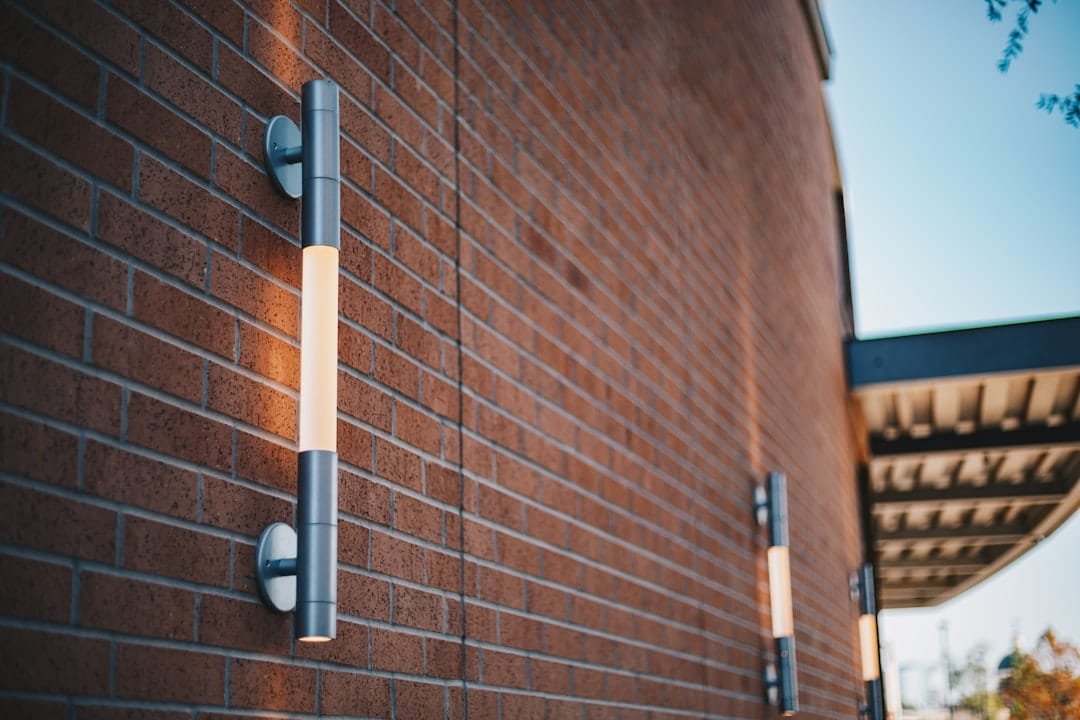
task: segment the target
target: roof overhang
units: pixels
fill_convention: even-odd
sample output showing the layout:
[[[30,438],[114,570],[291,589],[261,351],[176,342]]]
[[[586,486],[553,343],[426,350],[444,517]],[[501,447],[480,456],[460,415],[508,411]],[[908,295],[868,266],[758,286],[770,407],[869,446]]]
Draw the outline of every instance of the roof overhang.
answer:
[[[848,342],[847,353],[849,382],[867,441],[867,495],[882,609],[933,606],[970,588],[1014,560],[1061,525],[1080,504],[1080,316],[1052,320]]]

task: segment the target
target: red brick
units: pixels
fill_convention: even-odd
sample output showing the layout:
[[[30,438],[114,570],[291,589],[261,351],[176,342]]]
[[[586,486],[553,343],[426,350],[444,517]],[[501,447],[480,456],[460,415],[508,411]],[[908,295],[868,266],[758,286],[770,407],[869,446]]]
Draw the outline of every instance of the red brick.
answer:
[[[139,199],[224,247],[236,250],[239,215],[238,211],[221,200],[213,196],[206,190],[166,167],[145,153],[141,158],[139,172]]]
[[[101,192],[98,210],[97,238],[199,289],[203,287],[207,270],[207,248],[205,243],[161,221],[110,192]],[[153,242],[146,242],[147,237],[153,237]]]
[[[333,664],[350,666],[356,668],[366,668],[368,661],[368,629],[366,625],[344,621],[339,618],[337,624],[337,636],[333,642],[310,642],[296,643],[296,656]],[[326,674],[322,674],[324,705],[325,701]]]
[[[426,579],[426,558],[422,547],[372,529],[370,541],[371,570],[416,583],[424,583]]]
[[[273,612],[255,598],[248,601],[215,595],[206,594],[201,597],[199,624],[199,641],[209,645],[273,654],[285,654],[289,652],[291,633],[289,615]],[[246,571],[250,574],[254,572],[253,566]]]
[[[6,380],[0,388],[0,401],[5,402],[108,434],[117,434],[120,427],[120,387],[11,346],[0,345],[0,376]]]
[[[0,554],[0,574],[5,580],[0,586],[0,614],[12,617],[64,623],[69,622],[71,610],[72,575],[70,567],[42,562],[32,559]]]
[[[321,77],[292,47],[278,39],[269,29],[257,22],[248,22],[247,54],[258,62],[285,85],[294,90],[298,90],[305,82]],[[267,18],[275,24],[278,32],[286,35],[287,42],[294,46],[300,45],[300,16],[288,6],[275,5],[266,7]]]
[[[347,184],[342,184],[341,189],[342,199],[342,219],[347,228],[353,230],[385,250],[389,249],[390,243],[390,229],[391,219],[389,214],[383,209],[365,196],[356,192]]]
[[[329,715],[355,715],[378,718],[390,718],[390,680],[386,678],[354,673],[323,671],[321,678],[322,684],[322,712]]]
[[[343,322],[339,322],[338,332],[339,348],[339,362],[354,370],[364,374],[371,372],[373,349],[373,343],[369,337]]]
[[[365,66],[386,83],[390,80],[390,63],[389,52],[366,27],[359,23],[343,6],[336,2],[330,3],[329,28],[333,36],[338,40]]]
[[[219,145],[216,154],[216,174],[214,180],[217,187],[254,211],[256,215],[273,223],[295,236],[299,233],[300,211],[297,201],[287,198],[277,191],[261,167]],[[261,156],[257,161],[262,162]]]
[[[518,530],[523,528],[523,504],[511,496],[483,483],[480,487],[480,514],[486,518],[507,527]]]
[[[373,264],[372,244],[366,239],[358,236],[346,228],[340,235],[341,244],[340,259],[341,266],[343,270],[365,283],[370,283]]]
[[[218,74],[219,82],[249,104],[262,115],[271,116],[282,114],[295,118],[299,116],[298,101],[292,98],[281,85],[260,71],[249,61],[225,45],[219,45]]]
[[[239,324],[240,329],[239,350],[239,363],[250,370],[295,390],[299,390],[299,346],[281,340],[245,321],[241,320]]]
[[[226,481],[208,477],[204,479],[203,500],[203,521],[209,524],[238,532],[254,538],[269,524],[280,521],[287,522],[292,518],[292,509],[289,503],[280,498],[269,495]]]
[[[367,568],[369,537],[368,528],[359,524],[339,519],[338,529],[339,533],[339,558],[342,563],[349,564],[362,568]]]
[[[387,90],[380,86],[376,86],[374,104],[377,115],[386,123],[392,134],[398,136],[397,143],[402,141],[415,148],[422,148],[424,144],[425,131],[422,122],[412,110],[406,105],[392,92]]]
[[[31,479],[51,484],[72,487],[76,484],[77,441],[74,436],[41,424],[0,412],[0,454],[3,470],[8,473],[24,476]]]
[[[131,645],[121,645],[117,652],[116,669],[116,697],[156,701],[221,705],[224,701],[225,656],[181,651],[163,648]]]
[[[126,634],[148,636],[189,642],[194,639],[194,625],[195,597],[192,592],[174,587],[94,572],[82,572],[79,596],[79,621],[82,626]]]
[[[341,145],[341,172],[343,177],[353,183],[366,192],[371,192],[372,174],[372,161],[370,156],[364,151],[358,148],[352,142],[344,141]]]
[[[156,522],[136,517],[127,517],[124,526],[124,567],[144,573],[169,577],[195,583],[228,587],[230,545],[228,540],[188,529]]]
[[[390,586],[388,582],[362,574],[339,570],[339,607],[343,613],[369,619],[387,622],[390,618]]]
[[[212,0],[180,0],[180,4],[189,8],[201,19],[222,33],[237,45],[242,45],[244,17],[243,9],[238,6],[216,2]],[[136,3],[138,0],[129,0]]]
[[[207,403],[210,408],[272,433],[290,442],[297,435],[297,401],[281,392],[216,364],[211,364],[209,370]]]
[[[45,700],[27,700],[8,698],[0,699],[0,716],[14,718],[27,718],[33,720],[67,720],[69,716],[66,703],[62,702]]]
[[[133,76],[137,74],[138,38],[137,32],[110,13],[104,8],[72,0],[46,0],[35,4],[35,8],[51,25],[59,27],[96,54],[103,56]]]
[[[101,252],[16,212],[5,210],[3,214],[3,240],[0,246],[0,259],[43,280],[57,285],[74,293],[116,309],[124,309],[126,300],[126,281],[127,269],[123,263]]]
[[[461,556],[429,549],[426,554],[427,574],[427,582],[431,587],[445,591],[458,593],[461,589]],[[453,537],[446,545],[450,546],[459,546],[460,531],[455,526]],[[448,532],[453,523],[449,519],[460,517],[453,514],[447,514],[448,526]],[[453,627],[447,632],[456,632]],[[449,600],[447,604],[455,604]]]
[[[421,636],[406,633],[401,631],[372,628],[371,637],[372,664],[375,669],[419,675],[424,672],[424,655],[423,640]]]
[[[299,337],[300,294],[282,288],[223,255],[216,253],[212,257],[212,293],[218,298],[252,316],[258,321],[272,326],[292,337]]]
[[[234,658],[231,662],[230,700],[233,707],[250,708],[307,713],[315,712],[316,673],[315,669],[246,659]]]
[[[291,287],[300,290],[302,274],[302,250],[297,244],[273,230],[245,215],[243,219],[243,257],[251,263],[277,278]]]
[[[163,105],[116,76],[109,76],[107,86],[106,117],[110,122],[124,129],[149,146],[204,178],[209,178],[211,165],[211,138],[194,126],[186,122]]]
[[[400,439],[431,454],[439,454],[441,441],[441,426],[438,421],[425,414],[399,402],[395,405],[396,411],[395,435]]]
[[[197,295],[193,295],[141,272],[136,272],[134,287],[134,313],[136,318],[181,339],[185,340],[224,357],[232,357],[235,345],[236,321],[226,312],[211,305]]]
[[[195,519],[198,490],[198,478],[193,472],[88,440],[85,457],[85,490],[89,492],[111,500],[190,520]]]
[[[341,119],[342,129],[362,148],[384,164],[389,163],[391,139],[388,131],[376,120],[367,107],[363,107],[351,101],[347,98],[343,98],[341,106]],[[388,244],[379,243],[388,248]]]
[[[121,708],[111,705],[103,706],[80,706],[76,708],[75,720],[187,720],[190,716],[185,713],[174,711],[162,711],[143,707],[137,708],[126,707]]]
[[[436,543],[441,543],[443,532],[442,511],[438,508],[420,500],[398,493],[395,497],[394,505],[395,511],[394,527],[401,532]]]
[[[198,25],[191,17],[172,5],[149,6],[139,0],[119,0],[114,6],[151,34],[161,39],[190,61],[206,72],[211,71],[213,42],[211,34]],[[151,54],[161,52],[152,45],[148,49]],[[220,11],[228,11],[223,7]]]
[[[434,632],[441,632],[444,624],[443,617],[443,601],[440,596],[401,585],[394,585],[394,606],[393,623]]]
[[[94,315],[92,351],[93,361],[98,366],[194,403],[201,402],[203,386],[203,360],[197,356],[105,316]]]
[[[485,567],[480,570],[480,597],[486,601],[521,610],[524,609],[525,581],[513,575]]]
[[[377,346],[375,354],[375,378],[379,381],[398,391],[412,398],[416,398],[418,394],[419,382],[419,368],[404,356],[386,348]]]
[[[401,720],[427,720],[444,716],[446,699],[444,686],[427,683],[413,682],[395,678],[395,693],[397,700],[395,717]]]
[[[434,334],[426,330],[419,324],[404,316],[399,316],[397,326],[397,345],[406,353],[433,368],[438,369],[440,365],[440,345],[439,338]]]
[[[0,42],[5,59],[10,59],[17,66],[85,107],[94,108],[97,102],[99,66],[87,56],[40,25],[12,6],[5,6],[0,17]]]
[[[340,459],[342,463],[348,464],[366,471],[370,471],[372,466],[372,449],[373,437],[369,431],[350,422],[339,419],[338,424],[338,446]]]
[[[102,696],[108,693],[109,671],[109,643],[105,640],[85,638],[6,627],[0,627],[0,645],[6,649],[0,656],[0,688],[25,692],[43,692]]]
[[[227,426],[178,407],[138,393],[132,393],[129,401],[128,412],[129,417],[128,438],[131,442],[171,456],[226,472],[232,470],[232,430]]]
[[[422,483],[422,462],[419,456],[404,448],[378,439],[376,446],[376,471],[379,476],[403,486],[419,491]]]
[[[90,184],[40,155],[16,143],[6,136],[0,139],[0,190],[43,212],[50,214],[58,220],[83,231],[89,230]]]
[[[390,431],[392,422],[392,397],[385,392],[347,373],[339,372],[338,383],[339,410],[353,418],[383,431]]]
[[[422,312],[422,288],[421,283],[407,273],[404,269],[380,255],[376,255],[373,282],[377,288],[419,316]]]
[[[364,477],[352,474],[346,471],[340,471],[339,506],[344,511],[383,525],[388,525],[390,521],[390,494],[387,488]]]
[[[426,638],[426,644],[427,664],[426,673],[429,677],[453,679],[461,678],[461,669],[462,647],[460,640],[442,640],[435,638]]]
[[[398,218],[408,226],[418,231],[422,231],[423,206],[421,201],[401,183],[392,176],[376,167],[375,188],[375,195],[378,202],[388,209],[394,217]]]
[[[44,290],[26,283],[14,277],[4,277],[0,287],[0,330],[30,342],[76,358],[82,355],[83,338],[84,309]]]
[[[328,77],[332,77],[341,85],[342,89],[364,104],[371,104],[372,75],[361,64],[354,59],[321,29],[311,24],[306,25],[305,52],[314,63],[323,69]]]
[[[292,494],[296,494],[297,480],[297,454],[292,448],[242,432],[238,432],[237,441],[237,475],[258,484],[277,488]]]
[[[341,294],[340,298],[342,314],[347,318],[387,340],[391,340],[393,333],[393,311],[390,305],[359,286],[345,280],[340,286]]]
[[[524,656],[488,650],[483,652],[483,673],[482,680],[484,684],[523,688],[527,686],[526,677],[526,660]]]
[[[14,80],[10,92],[8,125],[16,132],[85,171],[126,191],[130,191],[132,181],[134,151],[130,144],[102,128],[91,120],[63,105],[21,81]]]
[[[421,403],[446,419],[456,421],[458,420],[459,402],[458,390],[455,386],[443,381],[434,375],[426,372],[422,377]]]

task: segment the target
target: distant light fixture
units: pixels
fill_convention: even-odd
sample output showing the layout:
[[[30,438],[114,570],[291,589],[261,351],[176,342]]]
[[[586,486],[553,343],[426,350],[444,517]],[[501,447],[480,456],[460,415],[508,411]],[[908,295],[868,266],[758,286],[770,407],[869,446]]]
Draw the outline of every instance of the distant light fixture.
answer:
[[[264,529],[256,547],[256,580],[262,600],[277,612],[295,612],[294,632],[299,641],[327,641],[336,637],[338,468],[337,439],[337,362],[338,276],[340,237],[340,167],[338,86],[327,80],[312,80],[302,87],[302,131],[288,118],[276,115],[268,124],[265,139],[266,168],[277,189],[292,199],[303,196],[301,229],[302,257],[301,350],[299,428],[297,531],[281,521]]]
[[[772,629],[775,645],[776,667],[766,666],[764,681],[770,702],[776,705],[781,715],[786,717],[794,715],[798,711],[794,629],[790,569],[787,511],[786,475],[772,471],[767,477],[764,485],[756,487],[754,503],[755,514],[759,525],[768,525],[769,545],[767,552]]]
[[[873,565],[868,562],[862,564],[857,573],[857,588],[860,605],[860,616],[858,621],[862,674],[866,689],[866,704],[865,711],[870,720],[883,720],[883,700],[880,673],[879,646],[876,607],[876,601]]]

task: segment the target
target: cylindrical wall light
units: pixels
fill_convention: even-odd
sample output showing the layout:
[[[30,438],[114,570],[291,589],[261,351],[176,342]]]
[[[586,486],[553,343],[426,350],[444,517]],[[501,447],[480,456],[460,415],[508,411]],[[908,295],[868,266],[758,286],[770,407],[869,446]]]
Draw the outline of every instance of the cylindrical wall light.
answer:
[[[768,688],[776,690],[776,703],[782,716],[792,716],[798,710],[794,631],[787,512],[786,475],[776,472],[770,472],[764,486],[757,486],[755,493],[755,511],[759,525],[768,525],[769,543],[767,554],[772,625],[777,667],[774,675],[767,671],[765,683]]]
[[[303,196],[301,229],[302,253],[301,354],[298,477],[297,532],[284,523],[274,523],[262,532],[256,550],[256,577],[263,600],[278,612],[296,611],[294,632],[301,641],[326,641],[336,637],[338,464],[336,424],[337,420],[338,276],[340,237],[340,169],[338,87],[328,80],[313,80],[302,87],[302,132],[284,115],[272,118],[266,130],[265,151],[268,172],[279,190],[291,198]]]
[[[882,688],[880,674],[880,663],[873,564],[868,562],[862,564],[858,572],[858,589],[860,605],[860,615],[858,623],[861,661],[863,677],[866,687],[866,708],[868,717],[872,720],[880,720],[884,717]]]

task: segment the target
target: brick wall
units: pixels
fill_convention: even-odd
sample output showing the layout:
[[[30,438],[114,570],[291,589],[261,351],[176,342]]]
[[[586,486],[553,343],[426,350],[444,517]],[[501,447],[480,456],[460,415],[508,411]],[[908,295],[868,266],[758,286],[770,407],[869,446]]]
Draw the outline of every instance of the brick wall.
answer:
[[[759,674],[770,649],[763,533],[750,523],[751,488],[768,469],[790,475],[792,558],[803,717],[853,717],[859,688],[847,575],[861,556],[840,342],[843,330],[830,146],[811,36],[797,2],[542,3],[471,0],[252,0],[40,0],[0,5],[0,120],[0,716],[74,719],[359,716],[406,718],[765,718]],[[268,522],[293,519],[300,289],[299,206],[276,195],[261,167],[266,119],[279,112],[299,119],[299,85],[323,75],[342,86],[342,249],[339,368],[340,518],[339,639],[323,647],[296,644],[288,619],[260,605],[250,577],[255,537]]]

